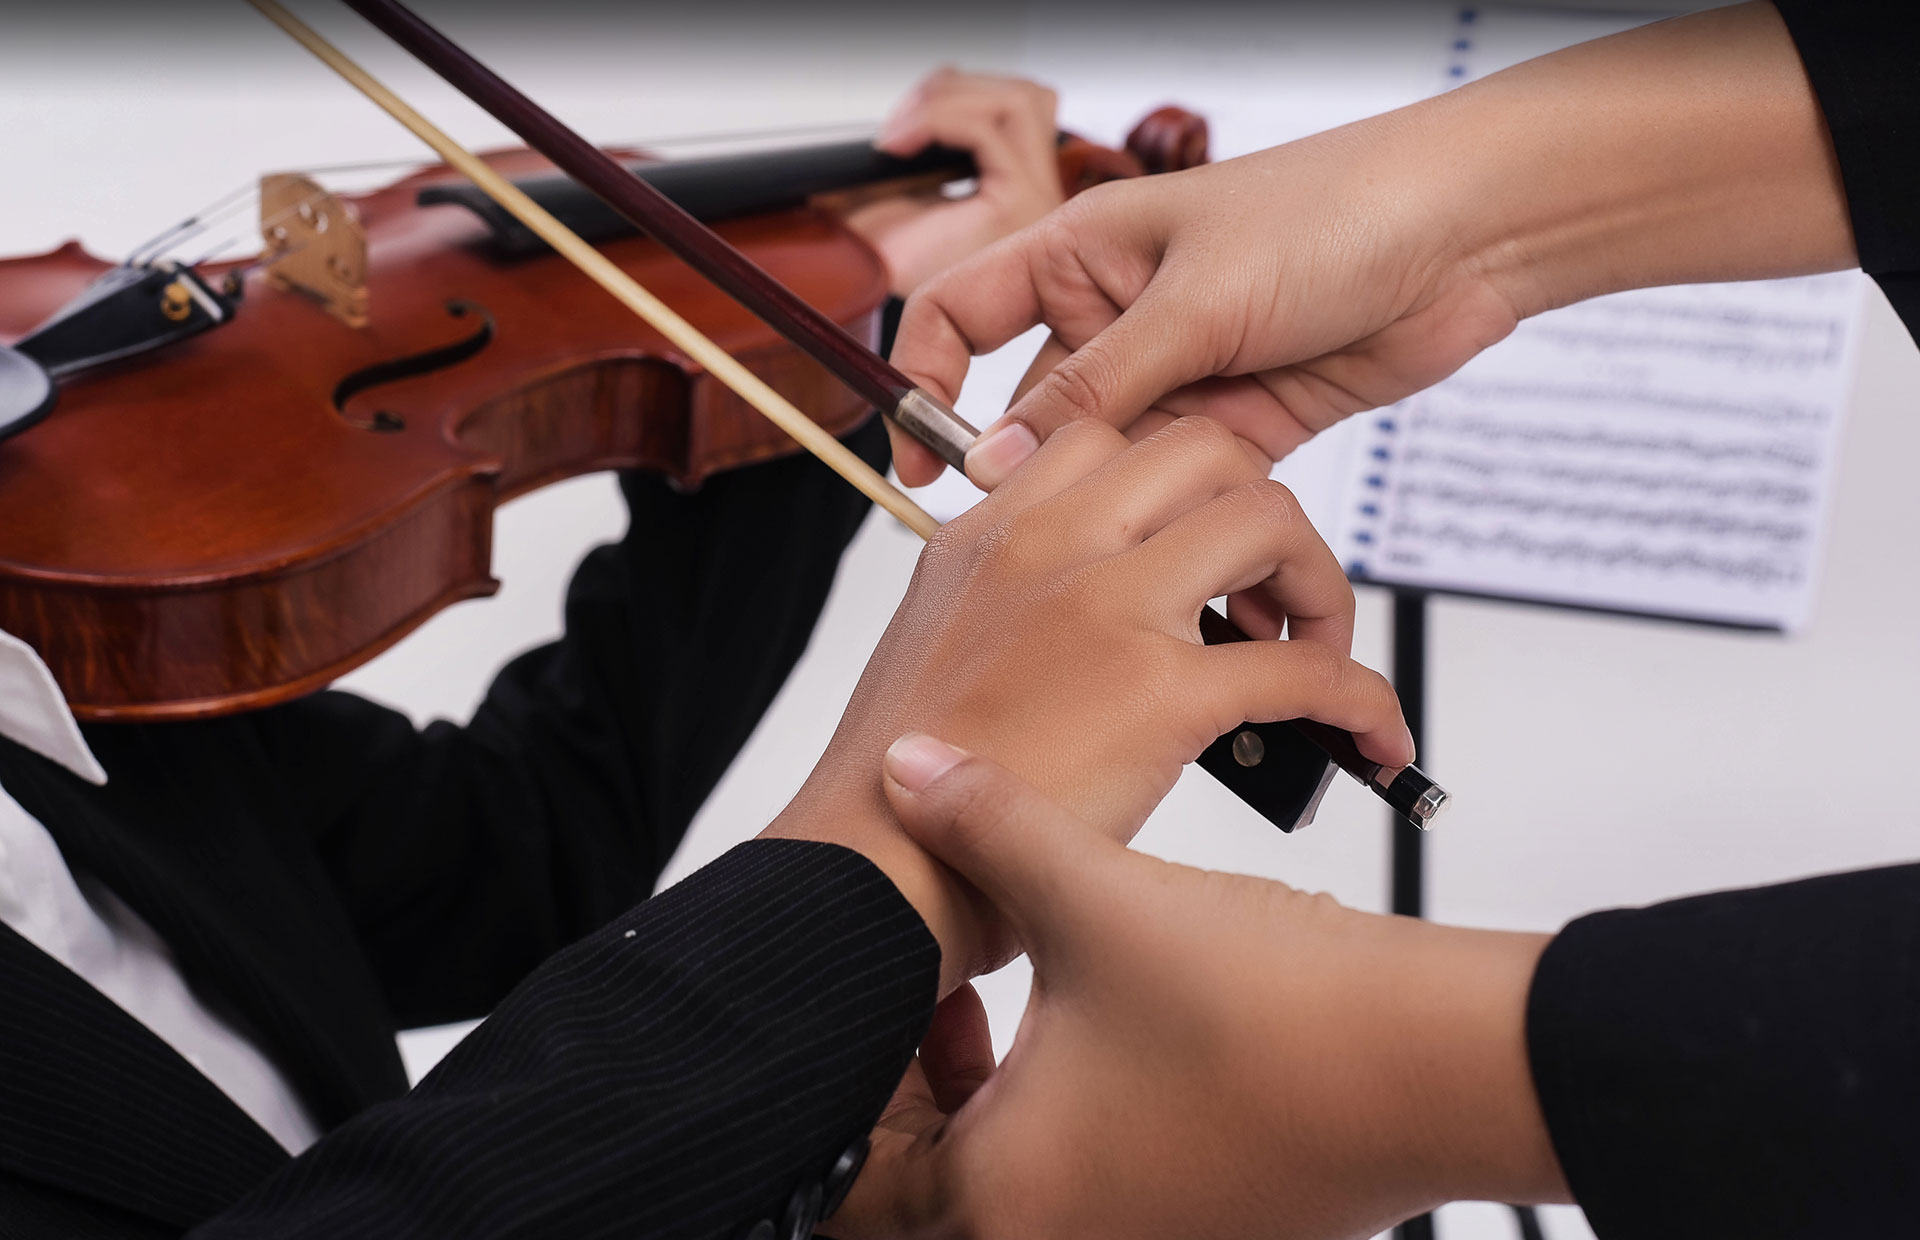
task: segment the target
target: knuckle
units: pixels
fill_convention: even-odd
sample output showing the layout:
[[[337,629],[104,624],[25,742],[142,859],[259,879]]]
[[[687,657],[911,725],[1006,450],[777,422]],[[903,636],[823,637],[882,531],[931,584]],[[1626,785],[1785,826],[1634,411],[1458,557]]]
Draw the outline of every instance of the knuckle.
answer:
[[[1290,524],[1304,520],[1304,513],[1294,492],[1286,485],[1270,477],[1255,480],[1254,486],[1277,517],[1282,517]]]
[[[1103,297],[1088,270],[1089,252],[1082,239],[1099,237],[1102,224],[1101,216],[1088,213],[1082,200],[1089,196],[1089,190],[1055,207],[1021,233],[1033,275],[1041,284],[1059,294],[1091,299]]]
[[[1106,410],[1108,384],[1105,362],[1097,353],[1084,349],[1072,355],[1051,371],[1043,382],[1046,402],[1064,409],[1069,420],[1096,418]]]
[[[1353,620],[1357,612],[1357,597],[1351,581],[1340,568],[1336,560],[1330,578],[1337,602],[1339,615],[1346,623],[1347,638],[1351,640]]]
[[[965,561],[966,589],[979,605],[1009,605],[1034,593],[1038,579],[1043,578],[1053,560],[1046,549],[1052,541],[1044,514],[1035,508],[1013,514],[980,532],[968,548]],[[986,600],[998,600],[997,604],[989,604]]]
[[[981,540],[991,534],[992,530],[983,531],[975,529],[973,525],[963,519],[946,523],[935,530],[927,539],[921,555],[922,564],[936,564],[950,562],[968,555]]]
[[[1202,416],[1187,416],[1173,420],[1162,432],[1172,440],[1203,456],[1209,466],[1227,472],[1246,473],[1246,458],[1235,433],[1218,420]]]
[[[1294,494],[1283,485],[1270,479],[1258,479],[1242,485],[1229,493],[1230,500],[1241,510],[1242,519],[1256,523],[1269,540],[1285,538],[1293,534],[1304,520],[1304,515]]]
[[[1121,182],[1107,182],[1088,188],[1073,196],[1054,212],[1053,216],[1069,233],[1095,227],[1120,205]]]
[[[1360,692],[1384,714],[1398,717],[1401,709],[1397,693],[1386,676],[1375,670],[1357,664],[1353,664]]]
[[[1328,695],[1338,689],[1345,679],[1349,661],[1324,643],[1303,640],[1292,643],[1298,676],[1302,683],[1318,695]]]
[[[1088,419],[1077,419],[1061,426],[1052,435],[1050,441],[1058,441],[1063,449],[1075,452],[1099,450],[1120,450],[1126,447],[1125,435],[1105,422]]]
[[[982,530],[973,538],[967,549],[968,562],[975,574],[999,574],[1016,564],[1023,539],[1019,532],[1022,524],[1017,513],[1013,518]]]

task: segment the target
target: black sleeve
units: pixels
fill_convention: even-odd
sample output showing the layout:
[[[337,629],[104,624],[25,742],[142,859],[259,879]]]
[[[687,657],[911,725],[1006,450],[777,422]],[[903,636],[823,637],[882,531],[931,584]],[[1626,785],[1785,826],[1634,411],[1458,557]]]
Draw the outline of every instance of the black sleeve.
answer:
[[[1920,1215],[1920,866],[1902,866],[1593,915],[1570,924],[1546,950],[1529,1001],[1528,1036],[1534,1076],[1553,1142],[1574,1194],[1601,1240],[1697,1240],[1711,1235],[1756,1240],[1815,1240],[1913,1233]]]
[[[657,476],[630,474],[621,479],[632,522],[622,542],[590,553],[567,591],[564,638],[515,658],[498,676],[466,727],[440,722],[419,730],[403,715],[346,693],[325,693],[258,714],[252,723],[276,779],[282,779],[402,1027],[481,1016],[537,964],[646,896],[697,810],[763,714],[806,644],[844,550],[868,509],[867,501],[815,460],[798,456],[718,475],[693,492],[679,492]],[[848,439],[866,458],[884,468],[886,439],[877,419]]]
[[[192,1233],[193,1240],[400,1239],[534,1237],[736,1240],[758,1221],[820,1211],[850,1179],[842,1155],[860,1150],[931,1020],[939,969],[939,947],[909,903],[866,858],[835,845],[779,840],[749,842],[562,953],[526,980],[408,1096],[374,1107],[326,1137],[235,1207]]]
[[[1900,0],[1775,0],[1801,55],[1832,134],[1849,203],[1862,268],[1877,280],[1911,332],[1920,340],[1920,6]]]

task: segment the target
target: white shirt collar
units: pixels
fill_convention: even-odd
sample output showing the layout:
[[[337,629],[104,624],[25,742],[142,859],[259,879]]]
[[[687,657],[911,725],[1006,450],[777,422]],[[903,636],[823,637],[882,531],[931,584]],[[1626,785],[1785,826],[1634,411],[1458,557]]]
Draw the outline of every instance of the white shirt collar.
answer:
[[[22,640],[0,629],[0,734],[64,767],[83,780],[102,786],[108,777],[87,744],[53,676],[34,650]]]

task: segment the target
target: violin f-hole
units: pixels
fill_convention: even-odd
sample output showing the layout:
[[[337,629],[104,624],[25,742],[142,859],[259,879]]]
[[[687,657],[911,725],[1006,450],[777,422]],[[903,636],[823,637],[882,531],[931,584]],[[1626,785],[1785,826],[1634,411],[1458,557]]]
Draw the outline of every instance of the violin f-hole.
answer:
[[[347,417],[346,406],[353,398],[374,387],[450,368],[474,357],[486,348],[493,338],[496,325],[492,315],[478,304],[462,300],[451,300],[446,305],[447,314],[455,319],[477,316],[482,322],[467,336],[446,345],[418,353],[373,364],[346,375],[334,388],[331,399],[336,411],[353,426],[379,432],[394,432],[406,429],[402,415],[380,409],[364,420]]]

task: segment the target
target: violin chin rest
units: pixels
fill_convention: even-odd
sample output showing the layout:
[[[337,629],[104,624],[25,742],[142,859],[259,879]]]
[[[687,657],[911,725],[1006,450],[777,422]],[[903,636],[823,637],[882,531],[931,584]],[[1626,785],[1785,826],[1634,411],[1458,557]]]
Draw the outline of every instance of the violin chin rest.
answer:
[[[0,345],[0,440],[24,430],[46,416],[55,405],[57,394],[55,383],[46,369],[36,360],[13,348]]]

